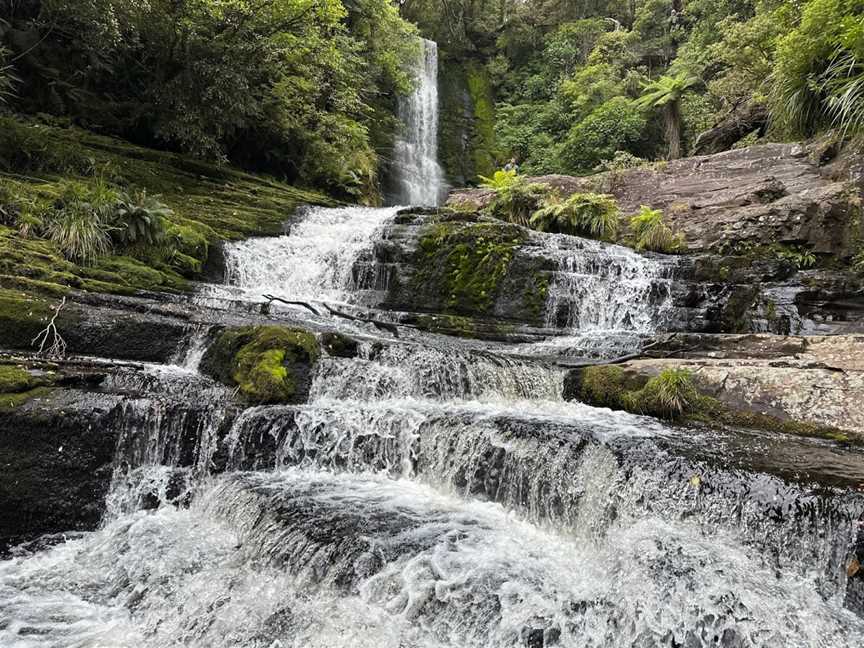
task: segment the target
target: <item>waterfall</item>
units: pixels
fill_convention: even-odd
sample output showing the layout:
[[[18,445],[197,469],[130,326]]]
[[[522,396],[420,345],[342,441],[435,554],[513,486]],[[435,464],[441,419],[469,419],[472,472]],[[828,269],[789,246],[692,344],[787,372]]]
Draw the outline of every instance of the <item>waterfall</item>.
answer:
[[[219,312],[209,324],[189,323],[189,337],[170,364],[117,366],[91,395],[102,405],[109,402],[114,456],[101,529],[67,536],[57,545],[0,562],[0,645],[27,648],[166,648],[181,645],[193,648],[451,648],[675,648],[858,648],[864,644],[864,622],[857,607],[851,557],[864,542],[864,465],[855,449],[824,441],[703,426],[680,425],[563,400],[566,371],[542,357],[544,344],[512,345],[453,339],[401,326],[397,335],[341,319],[305,319],[315,331],[353,332],[358,342],[346,358],[322,351],[305,404],[238,406],[230,390],[196,371],[217,326],[265,321],[259,313]],[[284,235],[228,244],[225,251],[230,285],[203,287],[205,294],[253,306],[265,292],[296,300],[345,302],[344,311],[360,312],[368,291],[387,291],[387,280],[369,260],[398,209],[307,208]],[[619,353],[662,325],[671,307],[676,260],[573,237],[534,234],[520,254],[542,254],[550,273],[545,324],[567,331],[563,343],[585,354]]]
[[[394,198],[398,204],[432,206],[440,204],[445,187],[443,172],[437,159],[438,139],[438,56],[436,43],[423,39],[421,55],[413,71],[416,85],[412,93],[406,97],[400,98],[399,107],[399,116],[404,128],[395,141],[393,165],[397,188]]]

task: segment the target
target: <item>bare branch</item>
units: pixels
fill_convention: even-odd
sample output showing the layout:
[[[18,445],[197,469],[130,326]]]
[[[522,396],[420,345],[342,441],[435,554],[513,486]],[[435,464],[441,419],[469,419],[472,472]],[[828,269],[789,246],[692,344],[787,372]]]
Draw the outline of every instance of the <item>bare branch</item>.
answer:
[[[63,297],[46,327],[30,342],[32,346],[40,345],[36,355],[57,359],[63,359],[66,354],[66,350],[67,346],[65,341],[59,333],[56,327],[56,321],[60,313],[66,302],[66,297]]]

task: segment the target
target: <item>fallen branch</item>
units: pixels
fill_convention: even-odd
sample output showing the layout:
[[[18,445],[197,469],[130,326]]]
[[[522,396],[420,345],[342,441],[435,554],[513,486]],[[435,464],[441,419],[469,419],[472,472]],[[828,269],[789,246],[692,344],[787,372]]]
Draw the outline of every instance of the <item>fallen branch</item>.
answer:
[[[64,296],[56,308],[53,315],[47,325],[31,342],[32,346],[40,345],[36,355],[57,359],[63,359],[66,354],[66,350],[67,346],[65,341],[59,333],[56,327],[56,322],[61,310],[65,306],[66,300]]]
[[[336,310],[325,304],[321,304],[331,315],[354,321],[372,324],[373,325],[380,330],[384,330],[389,332],[395,337],[399,337],[398,328],[396,325],[388,322],[383,322],[374,319],[355,316]]]
[[[308,303],[300,301],[290,301],[282,298],[267,294],[264,294],[263,297],[268,300],[268,304],[262,304],[262,314],[269,314],[272,303],[275,301],[289,305],[298,306],[305,308],[317,316],[320,316],[320,313]]]
[[[659,356],[649,356],[645,353],[650,349],[667,343],[675,337],[674,333],[663,338],[655,341],[643,347],[640,351],[611,359],[603,359],[574,362],[563,361],[559,359],[556,363],[560,368],[573,369],[595,366],[620,364],[645,357],[656,358]],[[660,357],[668,357],[672,352],[665,355]]]

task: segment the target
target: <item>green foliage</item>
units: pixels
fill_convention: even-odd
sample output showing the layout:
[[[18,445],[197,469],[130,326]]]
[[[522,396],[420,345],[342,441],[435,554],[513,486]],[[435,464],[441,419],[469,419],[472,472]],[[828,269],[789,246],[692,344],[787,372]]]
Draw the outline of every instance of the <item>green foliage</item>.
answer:
[[[602,160],[612,158],[618,151],[634,149],[641,138],[647,119],[631,100],[624,97],[616,97],[598,107],[570,130],[559,153],[560,164],[563,171],[578,173],[592,171]]]
[[[550,191],[547,185],[528,182],[524,177],[518,176],[513,183],[497,189],[495,195],[485,211],[491,216],[512,223],[526,227],[530,225],[530,219],[532,214],[539,209],[544,200],[548,197]]]
[[[586,236],[613,241],[617,233],[619,214],[617,203],[612,196],[590,193],[575,193],[563,201],[551,201],[534,213],[530,220],[530,226],[541,231]]]
[[[635,107],[643,109],[654,109],[659,108],[663,111],[667,143],[669,147],[668,158],[677,160],[682,154],[681,141],[682,120],[680,104],[686,92],[701,82],[700,78],[685,71],[681,71],[673,75],[666,75],[645,84],[642,95],[635,101]]]
[[[641,167],[646,164],[644,160],[626,151],[616,151],[612,158],[608,160],[602,160],[594,170],[600,172],[604,172],[609,171],[614,172],[637,168]]]
[[[411,81],[403,64],[419,50],[415,28],[400,18],[398,8],[387,0],[275,0],[271,2],[192,0],[181,2],[121,0],[41,1],[37,12],[17,11],[15,29],[31,35],[41,45],[29,51],[20,104],[23,109],[68,116],[106,132],[156,144],[212,161],[230,161],[279,174],[290,180],[318,184],[336,193],[373,200],[376,192],[378,158],[373,146],[396,121],[381,116],[392,108],[389,97],[410,90]]]
[[[798,270],[808,269],[816,265],[817,259],[815,255],[812,251],[800,246],[776,246],[774,249],[778,258],[786,260],[792,263]]]
[[[510,170],[501,169],[496,171],[491,178],[481,175],[479,177],[481,181],[480,187],[491,189],[496,191],[508,188],[519,181],[516,169]]]
[[[131,248],[157,248],[166,245],[166,223],[172,214],[172,210],[159,200],[158,196],[148,195],[145,189],[131,194],[125,192],[120,194],[111,216],[111,236],[121,246]]]
[[[117,200],[117,193],[102,182],[87,184],[74,181],[64,181],[59,186],[57,198],[53,209],[45,215],[44,228],[46,236],[53,242],[67,259],[85,265],[92,265],[99,256],[106,254],[111,250],[110,225],[111,213]]]
[[[864,80],[864,28],[861,17],[862,8],[859,0],[811,0],[804,8],[799,26],[778,41],[774,73],[773,102],[774,114],[795,135],[809,135],[824,127],[834,125],[844,130],[859,131],[864,125],[864,112],[861,108]]]
[[[641,206],[640,213],[630,218],[630,227],[636,249],[667,253],[679,252],[684,245],[682,234],[676,234],[664,223],[662,211],[652,209],[646,206]]]
[[[649,380],[642,389],[637,392],[629,394],[626,400],[630,406],[629,410],[668,419],[676,419],[695,410],[699,405],[700,396],[693,383],[692,373],[688,370],[667,368],[661,371],[659,375]]]

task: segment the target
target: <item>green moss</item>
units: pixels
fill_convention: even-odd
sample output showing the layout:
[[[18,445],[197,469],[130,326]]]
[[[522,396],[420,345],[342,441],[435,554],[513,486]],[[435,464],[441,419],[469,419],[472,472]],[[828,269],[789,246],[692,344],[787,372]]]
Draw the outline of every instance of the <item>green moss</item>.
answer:
[[[34,385],[34,380],[30,373],[20,367],[9,365],[0,365],[0,393],[17,393],[31,389]]]
[[[320,352],[316,337],[309,332],[276,326],[250,326],[223,330],[208,349],[201,363],[201,370],[227,385],[239,387],[240,392],[250,401],[258,403],[282,403],[302,401],[305,397],[301,383],[308,381],[312,365],[317,361]]]
[[[16,393],[6,393],[0,392],[0,413],[11,411],[23,405],[33,398],[47,395],[51,389],[44,387],[38,387],[33,389]]]
[[[475,120],[475,131],[472,138],[472,148],[475,172],[479,175],[490,175],[496,167],[495,110],[494,98],[491,85],[486,68],[480,63],[476,61],[470,61],[466,66],[466,82]]]
[[[24,369],[18,366],[0,364],[0,412],[7,411],[19,407],[32,398],[47,393],[46,386],[50,384],[51,380],[44,378],[37,378]]]
[[[428,226],[421,235],[417,261],[418,271],[413,279],[415,291],[442,303],[445,311],[454,314],[490,314],[499,290],[499,284],[507,272],[516,250],[527,238],[527,234],[521,228],[505,223],[476,223],[442,222]]]
[[[599,366],[588,367],[582,370],[581,375],[580,396],[583,402],[600,407],[607,407],[615,409],[623,409],[626,391],[626,378],[622,368],[614,365],[597,365]]]

